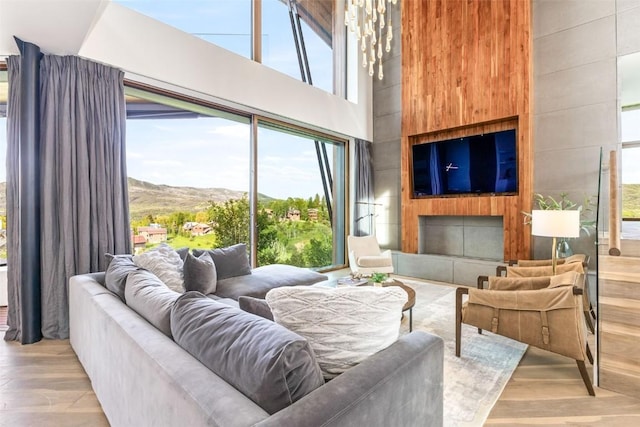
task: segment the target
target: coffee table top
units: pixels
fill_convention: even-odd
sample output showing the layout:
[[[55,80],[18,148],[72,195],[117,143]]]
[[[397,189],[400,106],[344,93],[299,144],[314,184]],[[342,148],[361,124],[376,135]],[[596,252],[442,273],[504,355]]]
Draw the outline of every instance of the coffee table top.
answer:
[[[393,279],[392,281],[388,281],[383,283],[383,287],[392,286],[397,286],[401,288],[407,292],[408,296],[408,300],[403,307],[403,311],[409,310],[414,307],[415,303],[416,294],[414,289],[406,285],[397,279]]]

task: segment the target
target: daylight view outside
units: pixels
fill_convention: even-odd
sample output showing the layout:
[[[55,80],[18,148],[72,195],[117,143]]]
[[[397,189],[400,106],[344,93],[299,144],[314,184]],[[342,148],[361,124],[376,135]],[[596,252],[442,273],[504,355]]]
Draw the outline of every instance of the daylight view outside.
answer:
[[[132,237],[135,253],[141,253],[164,242],[175,248],[215,248],[244,242],[250,247],[250,201],[251,127],[250,118],[127,87],[127,161]],[[282,263],[315,268],[333,265],[334,236],[330,214],[333,189],[331,183],[343,183],[344,179],[336,180],[336,154],[343,157],[344,144],[323,140],[269,121],[259,119],[257,145],[257,238],[256,245],[258,265]],[[325,172],[324,185],[321,170]]]

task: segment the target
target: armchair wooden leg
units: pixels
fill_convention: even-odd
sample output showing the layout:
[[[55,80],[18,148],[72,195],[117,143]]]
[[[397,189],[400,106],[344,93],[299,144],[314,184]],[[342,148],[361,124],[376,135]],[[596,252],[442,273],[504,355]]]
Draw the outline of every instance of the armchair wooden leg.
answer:
[[[576,360],[577,365],[581,375],[584,383],[587,389],[590,396],[595,396],[595,392],[594,390],[589,376],[584,361],[582,361]]]
[[[593,360],[593,356],[589,346],[587,342],[586,347],[586,354],[589,361],[592,366],[594,362]]]
[[[455,349],[457,357],[460,357],[461,347],[461,334],[462,312],[462,297],[464,294],[468,294],[468,289],[460,287],[456,289],[456,347]]]
[[[484,276],[479,276],[477,280],[477,288],[480,289],[484,289],[484,283],[488,283],[490,277],[482,275]],[[478,334],[482,334],[482,329],[480,328],[477,329]]]
[[[585,311],[583,312],[584,314],[585,320],[588,328],[591,333],[595,333],[594,323],[593,323],[591,315],[589,311]]]

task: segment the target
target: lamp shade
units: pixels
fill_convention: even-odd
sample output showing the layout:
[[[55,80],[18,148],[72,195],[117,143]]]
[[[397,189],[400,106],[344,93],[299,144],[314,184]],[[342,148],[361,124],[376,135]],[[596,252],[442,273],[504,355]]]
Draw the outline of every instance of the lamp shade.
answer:
[[[580,237],[580,210],[532,210],[532,234],[536,236],[567,238]]]

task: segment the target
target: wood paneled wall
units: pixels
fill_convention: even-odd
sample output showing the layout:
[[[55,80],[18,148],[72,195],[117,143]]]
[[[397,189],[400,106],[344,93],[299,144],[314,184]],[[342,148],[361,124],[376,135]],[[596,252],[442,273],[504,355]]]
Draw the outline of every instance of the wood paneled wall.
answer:
[[[531,4],[525,0],[429,0],[429,1],[402,1],[402,161],[401,168],[402,190],[402,251],[416,254],[418,246],[418,215],[481,215],[504,216],[504,258],[530,258],[531,246],[530,227],[524,225],[522,211],[531,211],[532,191],[531,81]],[[411,166],[411,145],[418,141],[446,139],[451,136],[477,135],[479,129],[507,129],[515,127],[518,135],[518,159],[519,187],[517,196],[469,196],[421,199],[412,199]]]
[[[598,264],[599,286],[599,309],[598,313],[599,331],[599,387],[636,397],[640,395],[640,366],[637,361],[640,353],[640,259],[632,257],[616,256],[606,256],[600,255]]]

